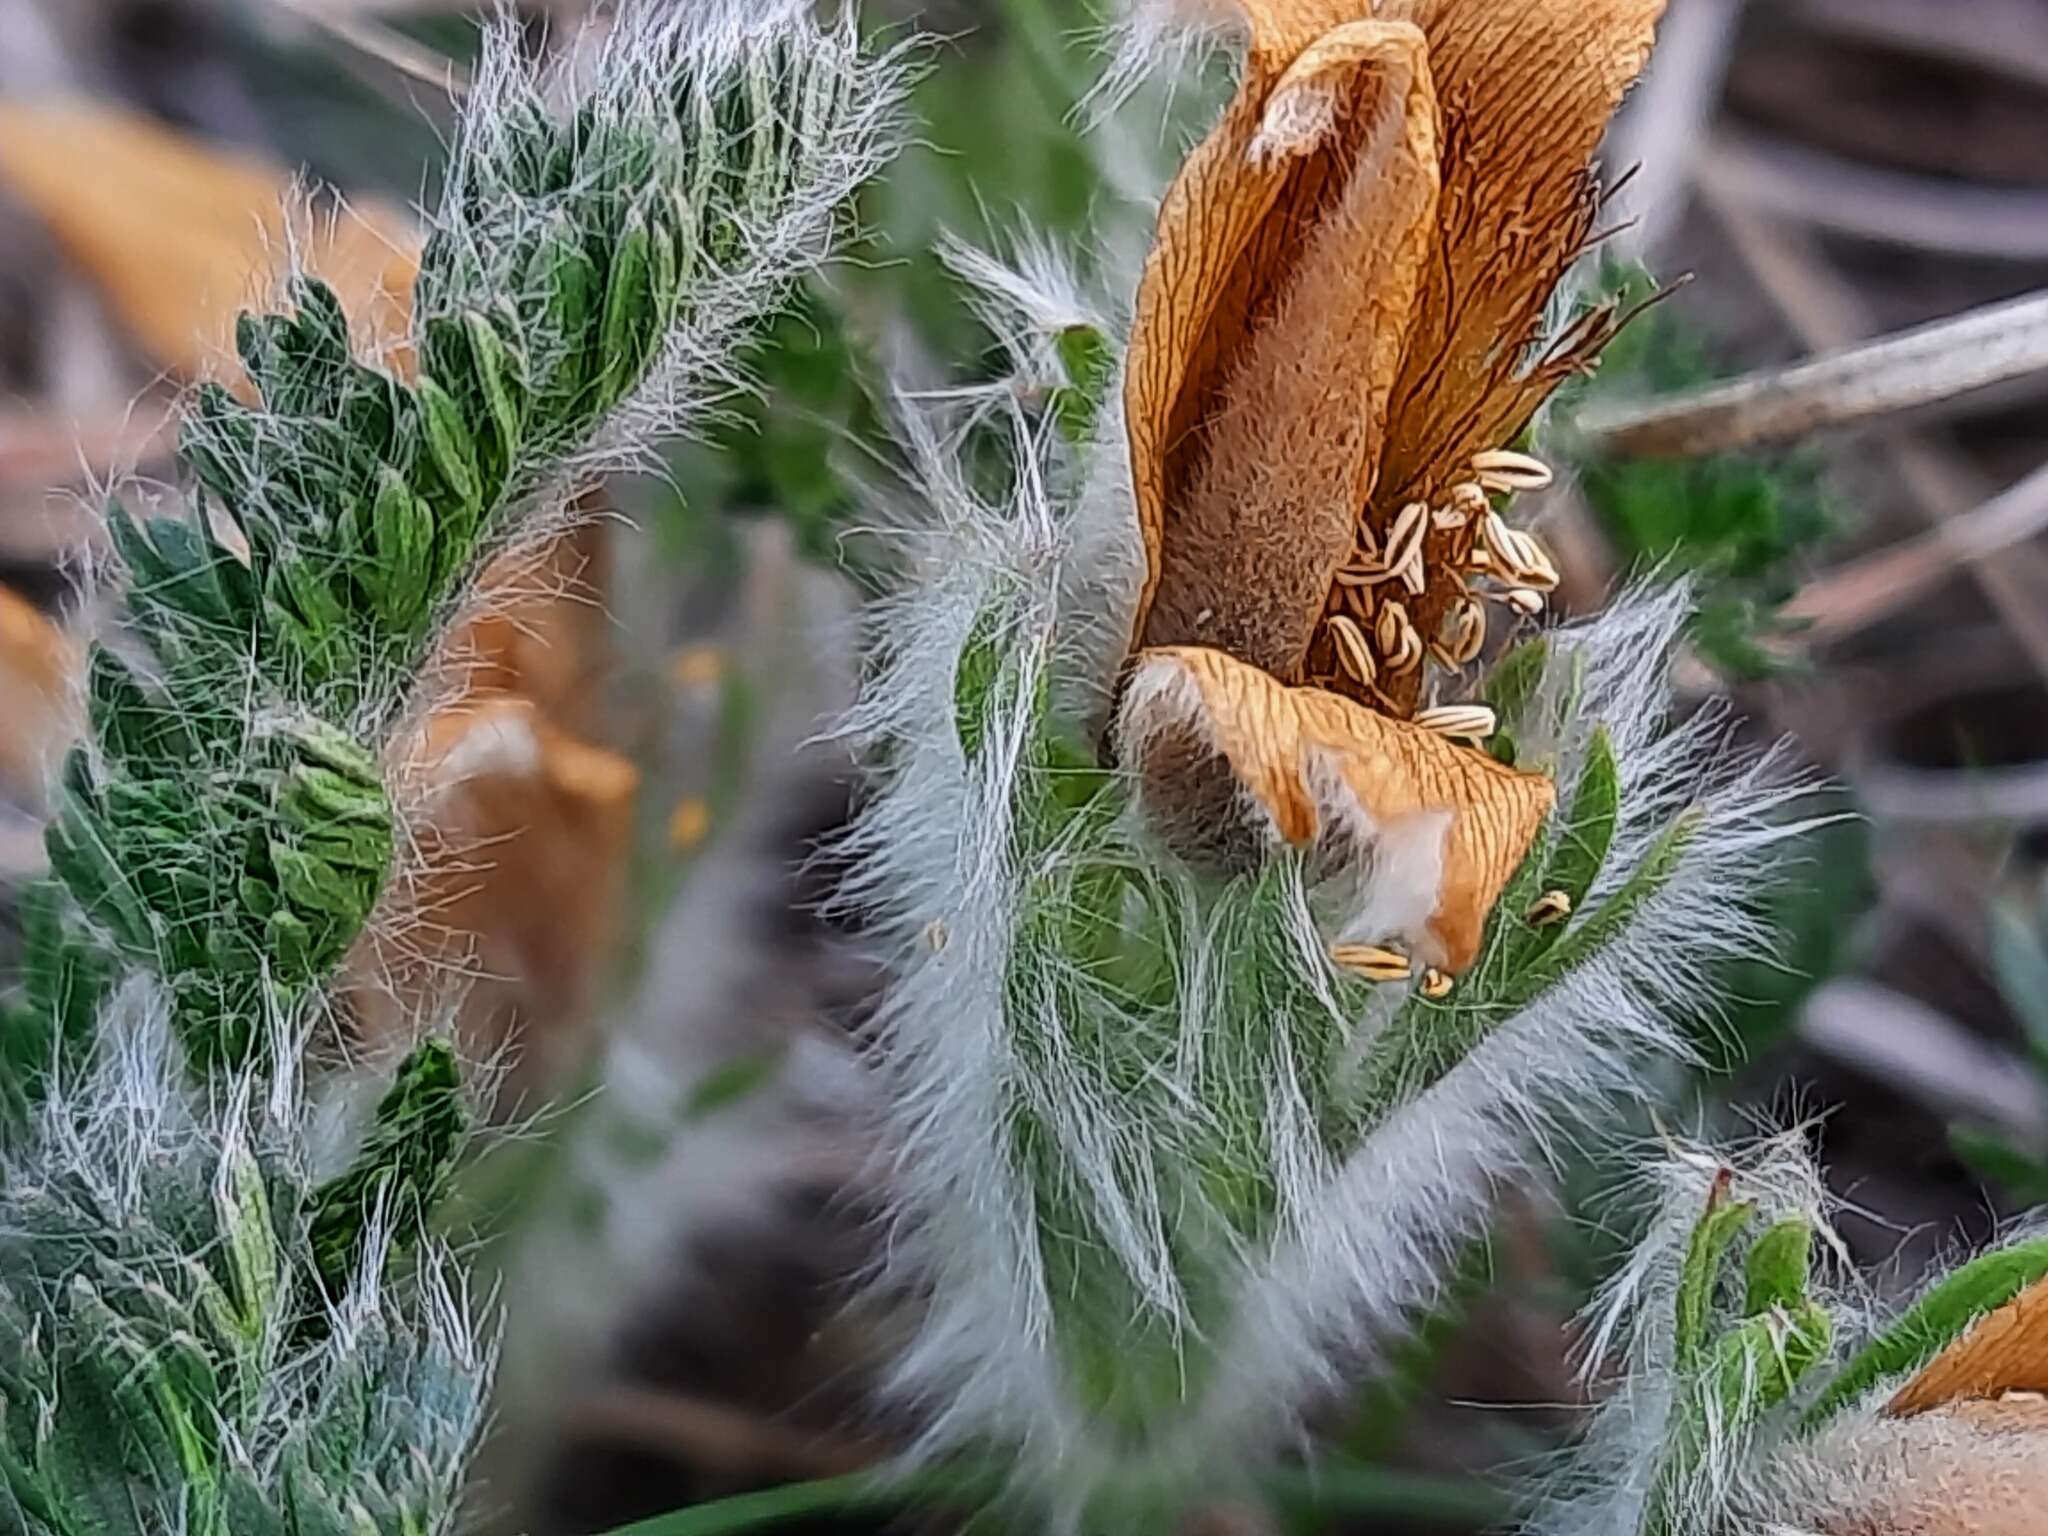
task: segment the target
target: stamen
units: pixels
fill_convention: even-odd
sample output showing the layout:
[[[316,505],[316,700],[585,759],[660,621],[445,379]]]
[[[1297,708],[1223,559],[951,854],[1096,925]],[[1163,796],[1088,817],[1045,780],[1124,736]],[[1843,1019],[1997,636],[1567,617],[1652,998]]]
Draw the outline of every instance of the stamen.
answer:
[[[1553,926],[1564,921],[1572,912],[1572,903],[1567,893],[1561,890],[1551,890],[1539,897],[1524,913],[1524,919],[1530,926],[1540,928]]]
[[[1464,597],[1455,601],[1447,611],[1440,629],[1441,649],[1447,665],[1454,670],[1474,660],[1483,648],[1486,634],[1486,619],[1483,607],[1476,599]]]
[[[1553,483],[1554,475],[1547,465],[1529,455],[1512,450],[1498,449],[1479,452],[1473,456],[1472,465],[1476,478],[1487,490],[1497,492],[1534,491],[1545,489]]]
[[[1417,501],[1405,505],[1389,529],[1384,564],[1390,576],[1398,576],[1412,594],[1421,595],[1426,586],[1423,570],[1423,546],[1430,519],[1430,511],[1425,503]]]
[[[1375,627],[1375,638],[1383,658],[1385,671],[1398,674],[1411,670],[1421,662],[1424,648],[1403,604],[1395,600],[1388,600],[1381,608]]]
[[[1479,540],[1476,549],[1483,549],[1489,558],[1489,566],[1513,573],[1516,568],[1512,530],[1498,512],[1489,509],[1479,522]]]
[[[1413,718],[1415,724],[1451,738],[1481,741],[1494,734],[1497,728],[1497,717],[1493,708],[1483,705],[1463,704],[1436,707],[1422,711]]]
[[[1355,621],[1346,615],[1338,614],[1329,619],[1328,626],[1338,658],[1347,673],[1361,684],[1370,687],[1376,682],[1377,670],[1366,636]]]
[[[1453,977],[1433,967],[1425,970],[1419,989],[1422,996],[1433,1001],[1442,999],[1451,992],[1453,985]]]
[[[1554,590],[1559,583],[1560,577],[1546,550],[1532,534],[1518,530],[1509,530],[1514,557],[1513,573],[1520,584],[1541,591]]]
[[[1543,593],[1527,588],[1516,587],[1496,594],[1502,602],[1524,617],[1533,618],[1540,616],[1545,606],[1545,599]]]
[[[1339,587],[1359,588],[1372,586],[1387,579],[1390,574],[1383,566],[1376,563],[1352,562],[1338,568],[1333,579]]]
[[[1396,982],[1408,980],[1413,975],[1413,961],[1400,951],[1378,946],[1350,944],[1340,944],[1330,947],[1329,956],[1334,963],[1370,981],[1377,982]]]

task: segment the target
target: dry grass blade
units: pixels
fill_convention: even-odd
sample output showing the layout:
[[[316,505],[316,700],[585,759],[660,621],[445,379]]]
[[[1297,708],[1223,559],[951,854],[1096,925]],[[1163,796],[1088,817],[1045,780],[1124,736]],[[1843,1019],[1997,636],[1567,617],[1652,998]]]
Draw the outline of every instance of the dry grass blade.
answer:
[[[2036,293],[1812,359],[1798,365],[1659,400],[1588,408],[1580,425],[1599,452],[1639,457],[1688,457],[1792,440],[1819,430],[1947,401],[1972,391],[2048,370],[2048,293]]]
[[[1811,640],[1834,641],[1856,632],[1909,604],[1944,578],[1959,561],[1979,561],[2048,529],[2048,466],[2044,466],[1967,514],[1940,524],[1924,534],[1846,564],[1808,583],[1782,611],[1786,619],[1805,625]]]
[[[2026,82],[2048,85],[2048,13],[2034,0],[1949,0],[1943,5],[1928,5],[1925,0],[1795,0],[1789,8],[1802,22],[1825,29],[1836,37],[1876,43],[1914,52],[1928,59],[1968,64]]]
[[[468,94],[471,82],[467,71],[452,59],[417,42],[360,6],[338,7],[315,0],[276,0],[282,7],[355,52],[384,65],[404,77],[424,83],[459,101]]]
[[[1906,247],[1943,256],[2021,261],[2048,259],[2048,195],[2029,189],[1995,188],[1876,168],[1819,151],[1791,147],[1723,132],[1708,151],[1704,160],[1749,206],[1792,221],[1888,246]]]

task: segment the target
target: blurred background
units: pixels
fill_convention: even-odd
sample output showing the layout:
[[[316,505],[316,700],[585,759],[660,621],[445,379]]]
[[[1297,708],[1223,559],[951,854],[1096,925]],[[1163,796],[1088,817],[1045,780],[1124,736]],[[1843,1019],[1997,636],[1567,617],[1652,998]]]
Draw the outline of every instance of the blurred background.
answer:
[[[507,1307],[500,1402],[475,1493],[479,1529],[579,1533],[699,1501],[873,1466],[907,1436],[867,1392],[897,1342],[843,1292],[877,1241],[857,1049],[876,978],[855,910],[828,905],[851,768],[817,727],[849,697],[866,523],[895,490],[881,381],[1000,383],[1000,358],[932,255],[942,232],[979,244],[1035,228],[1113,285],[1143,247],[1155,192],[1215,96],[1212,81],[1135,103],[1092,137],[1074,116],[1096,73],[1096,19],[1076,0],[869,0],[868,26],[933,42],[914,146],[864,198],[851,255],[806,289],[750,363],[759,380],[655,475],[598,488],[581,531],[493,579],[499,601],[454,641],[485,664],[435,718],[417,770],[439,788],[428,855],[445,951],[358,957],[348,1016],[366,1051],[400,1027],[428,984],[405,963],[465,958],[476,978],[455,1010],[468,1048],[510,1062],[500,1121],[462,1173],[455,1217]],[[1812,836],[1773,906],[1783,941],[1722,979],[1721,1003],[1695,1021],[1706,1070],[1673,1075],[1660,1116],[1615,1116],[1618,1134],[1804,1116],[1850,1212],[1844,1235],[1885,1287],[2048,1196],[2048,465],[2048,370],[1773,446],[1658,441],[1614,427],[1642,402],[2048,290],[2048,0],[1674,0],[1651,73],[1616,126],[1605,164],[1624,171],[1595,281],[1642,295],[1689,278],[1639,319],[1556,420],[1563,481],[1542,513],[1572,611],[1590,611],[1631,572],[1690,572],[1701,600],[1684,692],[1828,774],[1842,819]],[[167,408],[184,384],[232,366],[232,318],[283,241],[312,240],[365,306],[407,266],[476,43],[470,0],[0,0],[0,966],[12,944],[11,894],[38,870],[45,775],[71,733],[70,677],[94,604],[101,484],[143,500],[173,496]],[[1550,1186],[1513,1192],[1487,1259],[1385,1380],[1323,1416],[1321,1473],[1268,1505],[1209,1511],[1216,1532],[1479,1531],[1500,1509],[1473,1473],[1530,1463],[1570,1433],[1588,1399],[1570,1324],[1626,1234],[1603,1153],[1593,1147]],[[2048,317],[2040,304],[1935,348],[1916,374],[1931,397],[1988,344],[2048,362]],[[535,50],[573,48],[585,0],[533,0],[522,9]],[[905,1525],[901,1509],[769,1526],[833,1532]]]

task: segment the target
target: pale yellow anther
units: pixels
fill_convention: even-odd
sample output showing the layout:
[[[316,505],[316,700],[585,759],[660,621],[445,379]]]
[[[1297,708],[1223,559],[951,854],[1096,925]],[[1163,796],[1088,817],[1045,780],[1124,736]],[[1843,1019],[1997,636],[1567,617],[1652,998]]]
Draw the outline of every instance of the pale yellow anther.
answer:
[[[1454,739],[1481,741],[1494,734],[1497,728],[1497,714],[1491,707],[1477,704],[1460,704],[1433,707],[1419,712],[1414,718],[1417,725]]]
[[[1375,982],[1396,982],[1408,980],[1413,974],[1413,962],[1405,953],[1381,946],[1354,944],[1340,944],[1330,947],[1329,956],[1335,964],[1367,980]]]
[[[1377,667],[1365,634],[1356,621],[1347,615],[1339,614],[1331,617],[1328,622],[1331,637],[1341,665],[1352,678],[1369,688],[1377,679]]]
[[[1485,613],[1481,602],[1468,596],[1457,599],[1446,612],[1441,629],[1440,647],[1448,665],[1454,668],[1461,667],[1474,660],[1483,649],[1486,632]]]
[[[1409,617],[1405,605],[1391,599],[1382,606],[1375,624],[1375,639],[1382,657],[1384,670],[1396,674],[1405,672],[1420,664],[1424,651],[1423,644]]]
[[[1486,490],[1497,492],[1534,491],[1546,488],[1553,483],[1554,475],[1548,466],[1530,455],[1507,449],[1498,449],[1475,453],[1472,463],[1475,477]]]
[[[1440,1000],[1448,995],[1453,987],[1453,978],[1445,972],[1432,967],[1425,971],[1419,987],[1422,996],[1433,1001]]]
[[[1524,913],[1524,919],[1530,926],[1540,928],[1554,926],[1569,917],[1573,908],[1569,896],[1563,890],[1551,890],[1539,897]]]

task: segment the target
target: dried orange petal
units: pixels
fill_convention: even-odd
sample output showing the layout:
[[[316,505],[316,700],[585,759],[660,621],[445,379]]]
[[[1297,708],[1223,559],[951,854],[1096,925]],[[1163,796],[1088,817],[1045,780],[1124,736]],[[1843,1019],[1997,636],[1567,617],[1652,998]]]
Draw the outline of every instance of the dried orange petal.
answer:
[[[1884,1412],[1893,1417],[1907,1417],[1956,1402],[1998,1399],[2007,1392],[2048,1393],[2048,1280],[2041,1280],[1978,1321],[1912,1378],[1888,1403]]]
[[[1333,773],[1376,829],[1388,834],[1442,817],[1441,877],[1419,941],[1425,960],[1451,973],[1463,972],[1476,958],[1488,914],[1555,801],[1550,780],[1512,769],[1475,750],[1320,689],[1287,687],[1264,672],[1211,649],[1184,647],[1144,651],[1127,688],[1117,727],[1119,755],[1135,771],[1149,818],[1178,852],[1240,864],[1257,857],[1270,834],[1298,847],[1311,846],[1326,830],[1317,787]]]
[[[1358,20],[1305,36],[1293,13],[1330,8],[1247,6],[1254,31],[1241,88],[1216,129],[1193,153],[1167,195],[1138,298],[1125,398],[1137,506],[1149,561],[1133,644],[1210,643],[1285,677],[1296,676],[1334,573],[1356,544],[1356,521],[1384,447],[1380,438],[1428,248],[1437,184],[1437,108],[1421,32],[1410,26]]]

